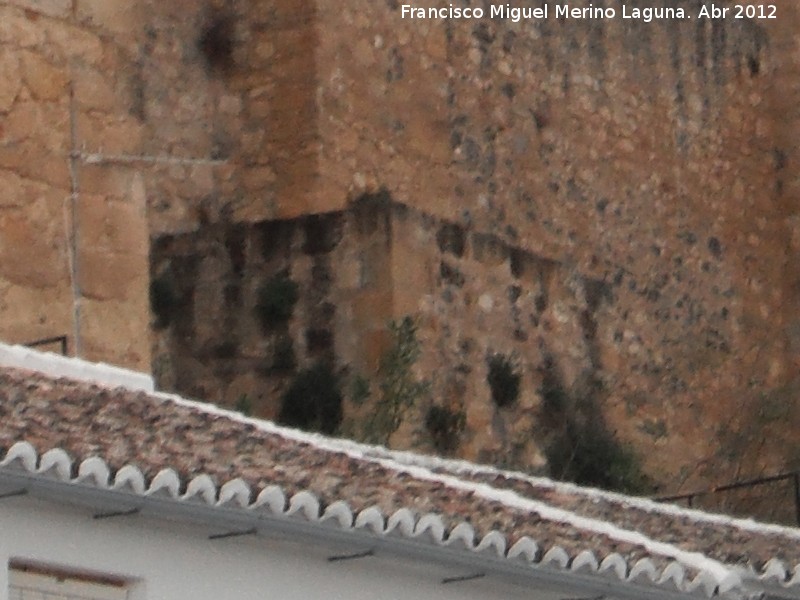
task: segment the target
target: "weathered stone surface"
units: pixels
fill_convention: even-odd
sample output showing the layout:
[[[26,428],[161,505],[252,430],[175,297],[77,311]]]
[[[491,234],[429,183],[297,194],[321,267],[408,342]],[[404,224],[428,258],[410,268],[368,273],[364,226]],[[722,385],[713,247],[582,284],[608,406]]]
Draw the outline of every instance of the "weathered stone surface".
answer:
[[[0,211],[0,229],[3,233],[0,239],[0,276],[19,285],[34,287],[56,287],[69,277],[67,267],[64,235],[66,230],[62,218],[62,205],[58,198],[49,203],[43,200],[35,203],[30,210],[17,209]]]
[[[115,200],[116,196],[106,196],[83,194],[79,198],[79,205],[77,215],[80,233],[79,242],[81,247],[93,250],[134,255],[147,257],[147,250],[140,240],[147,235],[147,224],[143,205],[138,205],[130,196],[123,200]],[[129,193],[130,188],[124,190]]]
[[[19,57],[14,53],[4,47],[0,46],[0,76],[6,83],[0,91],[0,113],[7,113],[11,108],[19,93],[21,87],[20,76]]]
[[[118,96],[116,82],[108,77],[107,73],[97,68],[90,67],[84,64],[77,64],[72,71],[72,80],[75,92],[75,100],[78,106],[86,110],[99,111],[103,113],[110,113],[121,104],[123,99]]]
[[[20,53],[20,71],[24,82],[34,99],[45,101],[60,101],[65,102],[68,97],[67,88],[69,76],[62,67],[58,67],[50,63],[42,56],[30,51]]]
[[[17,8],[5,4],[0,7],[0,42],[7,45],[23,48],[30,48],[42,43],[45,37],[45,33],[44,29],[37,25],[37,20],[34,14],[27,14]]]
[[[141,331],[146,330],[149,324],[149,312],[147,304],[141,298],[130,301],[112,301],[83,298],[80,302],[81,320],[81,355],[90,360],[101,361],[110,356],[115,357],[116,363],[147,372],[150,368],[150,347],[149,340],[141,335]]]
[[[121,0],[78,0],[75,4],[75,13],[79,22],[90,28],[102,30],[116,37],[118,41],[122,38],[137,37],[138,31],[131,26],[141,22],[140,12],[143,4]]]
[[[71,178],[69,168],[69,163],[60,152],[48,152],[33,140],[22,140],[12,144],[4,145],[0,144],[0,169],[14,171],[22,177],[32,181],[45,184],[54,188],[68,193],[71,186]],[[58,143],[57,136],[53,135],[52,143]]]
[[[131,117],[115,115],[110,116],[93,113],[79,113],[77,120],[77,129],[80,140],[89,152],[112,155],[140,155],[143,138],[145,131],[141,124]]]
[[[72,0],[8,0],[7,5],[16,6],[31,11],[34,15],[39,14],[57,18],[67,18],[70,14],[72,10]]]
[[[70,345],[74,344],[72,325],[72,295],[68,279],[63,276],[59,287],[49,287],[21,285],[0,276],[0,312],[3,316],[3,339],[13,343],[22,343],[62,335],[68,335]]]
[[[548,440],[545,389],[555,378],[571,402],[592,395],[618,438],[663,451],[641,453],[656,479],[692,487],[790,465],[799,442],[786,430],[762,434],[762,404],[789,385],[800,361],[795,324],[800,304],[796,163],[800,160],[799,6],[786,2],[777,21],[630,23],[618,19],[590,27],[578,20],[531,23],[402,20],[394,2],[228,2],[215,17],[199,2],[78,0],[74,17],[64,1],[27,1],[0,5],[0,175],[0,223],[9,230],[0,276],[29,286],[54,285],[55,271],[17,268],[25,255],[67,256],[64,199],[75,192],[81,249],[77,266],[93,299],[91,315],[118,322],[108,311],[146,310],[150,282],[138,275],[122,282],[105,252],[135,259],[152,254],[151,274],[173,273],[178,302],[187,304],[169,331],[156,334],[156,363],[164,367],[166,385],[234,400],[248,385],[276,401],[292,370],[277,373],[269,363],[279,340],[291,339],[298,366],[312,361],[308,331],[332,332],[336,366],[344,373],[373,373],[386,346],[386,320],[414,313],[420,320],[424,373],[432,378],[435,397],[468,416],[459,455],[490,460],[513,456],[518,465],[539,469]],[[286,331],[263,333],[254,313],[261,280],[286,269],[304,290]],[[490,404],[485,371],[487,353],[516,357],[523,382],[518,405],[502,413]],[[327,252],[306,254],[300,224],[310,213],[346,212],[342,239]],[[112,326],[92,322],[92,351],[122,362],[146,356],[116,341]],[[372,226],[350,202],[385,191],[395,200],[390,228],[376,204]],[[35,196],[59,189],[59,227],[42,235]],[[199,42],[213,17],[233,23],[216,49]],[[419,442],[408,426],[392,440],[401,446]],[[293,232],[270,247],[258,232]],[[212,268],[196,260],[214,250],[220,261]],[[459,233],[457,243],[439,238],[443,225]],[[274,415],[267,400],[257,410]],[[145,204],[149,237],[141,225]]]
[[[141,300],[142,290],[147,289],[148,281],[146,256],[133,254],[113,253],[102,249],[82,248],[77,257],[79,264],[79,289],[84,297],[102,301],[111,300]]]
[[[70,144],[69,123],[69,113],[65,106],[49,102],[38,102],[31,100],[20,101],[16,102],[8,114],[4,117],[2,135],[3,149],[18,148],[24,144],[28,144],[37,149],[39,154],[51,153],[58,155],[59,161],[65,164]]]

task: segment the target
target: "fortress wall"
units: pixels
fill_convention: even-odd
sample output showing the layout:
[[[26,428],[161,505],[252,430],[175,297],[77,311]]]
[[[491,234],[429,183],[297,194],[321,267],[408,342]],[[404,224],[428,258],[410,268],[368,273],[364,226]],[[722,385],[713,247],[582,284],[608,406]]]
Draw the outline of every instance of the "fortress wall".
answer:
[[[0,71],[11,84],[0,91],[0,335],[14,342],[67,333],[73,353],[152,371],[163,385],[191,393],[221,393],[230,405],[243,393],[279,393],[286,379],[267,384],[248,372],[276,350],[252,328],[256,279],[289,267],[307,291],[290,331],[299,365],[332,351],[337,365],[373,371],[387,342],[386,320],[418,314],[426,353],[422,374],[435,375],[436,401],[476,400],[464,408],[469,426],[460,451],[471,458],[509,455],[520,432],[535,429],[543,373],[557,372],[566,391],[577,397],[594,380],[610,429],[645,452],[647,465],[660,479],[701,484],[796,464],[797,441],[779,425],[796,414],[800,295],[799,132],[800,7],[781,0],[778,21],[628,21],[550,20],[542,22],[402,20],[397,2],[232,1],[8,0],[0,3]],[[486,355],[495,353],[518,357],[524,384],[519,415],[486,408]],[[196,308],[167,333],[157,327],[149,306],[150,282],[169,268]],[[308,231],[335,232],[341,218],[341,241],[322,253],[303,251]],[[464,252],[458,257],[439,242],[442,227],[464,236]],[[518,451],[520,464],[542,464],[539,441]],[[264,236],[288,247],[278,260],[260,255]],[[365,211],[356,198],[382,198],[385,191],[394,201]],[[244,310],[241,323],[221,331],[231,310]],[[199,387],[188,389],[177,378],[196,372]],[[667,4],[697,12],[699,0]]]
[[[598,363],[608,392],[604,410],[621,437],[645,448],[654,444],[666,452],[647,457],[652,470],[670,473],[678,455],[698,468],[680,474],[683,478],[734,477],[736,471],[773,470],[795,455],[783,443],[753,433],[766,395],[776,403],[795,373],[797,363],[795,266],[797,188],[791,165],[796,155],[796,99],[796,41],[789,31],[799,15],[793,3],[781,3],[779,21],[697,20],[651,22],[558,20],[533,23],[401,20],[399,3],[357,3],[320,9],[320,23],[339,23],[321,32],[319,97],[322,150],[320,170],[328,176],[331,202],[385,186],[398,201],[547,258],[610,287],[614,305],[597,324]],[[453,331],[472,327],[462,313],[447,318]],[[667,3],[696,14],[700,2]],[[641,424],[664,419],[656,428]]]
[[[0,100],[0,176],[3,182],[0,222],[0,334],[9,341],[20,342],[67,334],[71,353],[150,371],[149,240],[223,222],[259,221],[276,215],[275,195],[290,199],[291,214],[314,212],[308,183],[316,181],[314,75],[314,9],[311,3],[182,1],[10,0],[0,3],[0,68],[8,84]]]
[[[108,37],[108,3],[16,0],[0,3],[0,62],[4,83],[0,128],[0,177],[3,181],[0,204],[0,320],[4,339],[20,342],[67,334],[71,353],[145,369],[149,363],[149,342],[141,333],[149,322],[145,295],[148,276],[145,200],[137,175],[124,167],[94,164],[87,156],[99,151],[136,152],[143,130],[125,94],[131,81],[115,76],[128,65],[128,42],[122,30],[113,43]],[[135,9],[127,9],[116,19],[135,19]]]

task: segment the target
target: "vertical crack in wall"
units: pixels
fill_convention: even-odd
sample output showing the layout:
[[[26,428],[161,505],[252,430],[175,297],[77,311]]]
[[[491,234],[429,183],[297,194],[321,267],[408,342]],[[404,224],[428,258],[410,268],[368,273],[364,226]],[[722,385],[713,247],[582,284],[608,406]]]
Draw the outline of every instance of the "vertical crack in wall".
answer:
[[[69,85],[70,137],[70,144],[69,167],[71,191],[67,206],[65,210],[65,222],[67,230],[67,237],[66,242],[73,302],[74,353],[77,357],[82,355],[81,325],[81,293],[79,275],[79,259],[78,255],[79,223],[78,211],[79,191],[78,162],[80,158],[80,152],[78,148],[74,79]]]

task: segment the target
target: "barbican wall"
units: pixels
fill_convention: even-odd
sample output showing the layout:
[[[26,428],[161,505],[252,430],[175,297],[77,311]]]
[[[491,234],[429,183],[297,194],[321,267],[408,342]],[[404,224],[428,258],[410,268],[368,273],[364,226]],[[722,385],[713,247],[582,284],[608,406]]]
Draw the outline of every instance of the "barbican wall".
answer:
[[[273,360],[271,342],[244,321],[235,346],[218,325],[252,298],[257,282],[286,269],[309,289],[287,330],[299,364],[331,351],[339,367],[368,372],[385,343],[384,319],[417,314],[425,355],[423,373],[435,378],[436,401],[464,412],[466,424],[456,454],[487,461],[518,452],[520,465],[542,465],[536,430],[547,382],[556,378],[568,398],[584,397],[590,383],[611,430],[641,450],[649,470],[672,489],[798,466],[797,435],[782,424],[798,416],[796,374],[800,352],[800,217],[798,213],[800,130],[800,6],[781,0],[776,21],[739,20],[663,22],[551,20],[544,22],[402,21],[398,2],[231,1],[9,0],[0,3],[0,72],[13,84],[0,90],[0,334],[13,343],[66,333],[72,353],[155,371],[165,386],[200,395],[217,389],[230,405],[243,393],[276,393],[284,383],[257,383],[249,373],[255,363]],[[524,378],[518,412],[502,412],[486,401],[486,355],[513,356]],[[162,327],[151,309],[152,281],[170,272],[199,309]],[[354,201],[384,192],[391,197],[390,240],[358,229]],[[341,222],[341,241],[324,252],[307,254],[302,239],[315,220]],[[366,266],[355,274],[353,258],[367,252]],[[699,1],[670,2],[696,13]],[[412,431],[400,432],[397,444],[411,444]],[[264,256],[265,243],[285,249]]]
[[[323,144],[320,170],[328,175],[326,192],[335,199],[386,186],[397,200],[550,260],[575,277],[604,283],[608,300],[591,329],[591,353],[581,336],[556,336],[558,349],[552,353],[567,389],[578,391],[587,374],[596,371],[604,389],[601,400],[610,427],[641,450],[650,470],[674,489],[798,466],[797,432],[781,428],[781,421],[797,417],[797,367],[800,356],[798,187],[798,39],[793,33],[800,11],[793,2],[779,3],[780,19],[771,22],[728,19],[656,22],[552,20],[534,23],[399,20],[399,3],[361,3],[320,9],[320,22],[341,24],[321,30],[320,79],[318,94]],[[480,329],[468,311],[437,308],[430,294],[414,297],[417,290],[429,289],[411,265],[405,286],[403,266],[395,272],[396,295],[414,290],[395,306],[429,315],[432,341],[448,330],[467,336]],[[580,328],[566,299],[554,302],[517,352],[536,357],[536,340],[549,330]],[[495,308],[508,302],[505,281],[481,288]],[[497,431],[496,417],[487,414],[472,420],[480,432]],[[701,2],[668,3],[696,14]],[[429,260],[436,263],[438,250],[430,244]],[[418,264],[418,252],[404,264]]]
[[[560,266],[562,283],[571,279],[602,282],[607,314],[589,327],[592,351],[581,337],[565,336],[551,355],[565,387],[578,397],[589,376],[601,380],[603,413],[620,438],[644,449],[649,470],[678,488],[797,466],[797,436],[779,425],[798,411],[796,370],[800,351],[796,257],[800,247],[797,209],[798,43],[793,33],[799,10],[792,2],[779,4],[780,18],[772,22],[727,19],[657,22],[553,20],[537,23],[400,20],[398,3],[351,3],[345,6],[318,5],[316,102],[319,150],[311,177],[321,176],[302,205],[292,196],[277,195],[274,216],[290,218],[312,206],[340,210],[359,195],[387,188],[396,201],[477,234],[494,236],[503,247],[523,249]],[[440,252],[422,230],[393,238],[393,315],[422,314],[432,351],[426,362],[434,373],[453,368],[455,351],[441,349],[449,330],[467,338],[482,330],[467,311],[440,308],[432,282]],[[580,310],[565,300],[533,326],[529,344],[492,344],[537,359],[545,332],[572,322]],[[479,440],[503,438],[496,411],[486,408],[468,418]],[[507,285],[491,278],[480,283],[486,307],[506,303]],[[469,458],[505,455],[507,439],[470,451]],[[403,241],[428,239],[403,257]],[[676,4],[695,15],[701,3],[687,0]],[[540,390],[542,363],[528,384]]]

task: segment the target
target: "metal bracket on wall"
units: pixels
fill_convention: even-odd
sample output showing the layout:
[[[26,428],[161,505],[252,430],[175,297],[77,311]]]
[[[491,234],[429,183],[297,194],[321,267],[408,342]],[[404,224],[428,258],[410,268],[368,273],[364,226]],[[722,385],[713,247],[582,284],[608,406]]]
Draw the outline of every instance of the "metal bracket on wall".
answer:
[[[140,508],[133,508],[128,510],[99,513],[93,515],[93,519],[99,520],[100,519],[104,519],[135,515],[140,512]]]
[[[365,551],[347,555],[337,555],[328,557],[328,562],[336,562],[343,561],[354,560],[367,557],[374,556],[375,553],[373,549]]]
[[[4,499],[22,496],[28,494],[28,490],[26,489],[17,490],[3,493],[0,494],[0,499]]]
[[[487,574],[480,572],[469,575],[460,576],[445,578],[441,580],[441,584],[447,584],[463,582],[471,581],[485,577]]]
[[[235,531],[219,534],[212,534],[208,536],[208,540],[215,540],[251,535],[256,535],[257,530],[254,526],[253,528],[247,530],[239,531]]]
[[[68,335],[59,335],[61,336],[56,336],[45,338],[23,343],[22,345],[28,347],[33,348],[51,344],[60,343],[60,351],[63,356],[67,356],[68,352]]]

